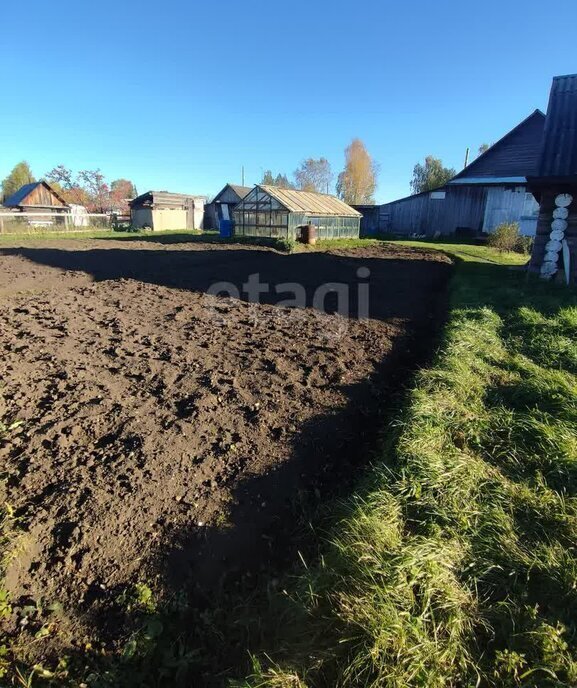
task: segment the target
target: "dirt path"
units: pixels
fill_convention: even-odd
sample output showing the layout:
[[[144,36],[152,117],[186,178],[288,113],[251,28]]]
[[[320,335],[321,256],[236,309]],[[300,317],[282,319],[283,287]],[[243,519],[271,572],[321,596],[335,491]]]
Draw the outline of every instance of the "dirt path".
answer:
[[[99,616],[128,584],[145,579],[168,593],[189,580],[206,589],[224,576],[275,556],[275,544],[290,527],[284,520],[302,490],[322,498],[325,488],[352,472],[373,418],[395,383],[395,367],[409,359],[418,334],[429,333],[436,302],[448,274],[448,261],[438,254],[382,248],[285,256],[269,250],[200,245],[167,246],[142,242],[68,241],[0,249],[0,422],[20,424],[0,442],[0,469],[5,479],[5,495],[23,531],[7,570],[6,586],[15,605],[9,628],[16,633],[25,606],[56,601],[64,608],[55,637],[37,645],[39,654],[50,651],[50,642],[63,644],[98,633]],[[266,294],[262,306],[205,294],[213,282],[226,280],[240,287],[255,272],[267,283],[299,282],[304,286],[309,306],[319,284],[338,281],[352,285],[352,310],[355,314],[359,266],[370,269],[371,319],[362,321],[324,314],[311,308],[297,310],[280,307],[277,293]],[[28,624],[32,633],[44,622],[40,611]]]

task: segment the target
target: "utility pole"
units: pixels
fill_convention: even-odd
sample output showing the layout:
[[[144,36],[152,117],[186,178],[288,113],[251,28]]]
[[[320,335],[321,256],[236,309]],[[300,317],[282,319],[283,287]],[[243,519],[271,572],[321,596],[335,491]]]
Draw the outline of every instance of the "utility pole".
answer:
[[[244,186],[245,184],[245,179],[244,164],[242,167],[241,178],[242,176],[242,184],[240,185]]]
[[[464,167],[467,167],[468,163],[469,155],[469,147],[467,147],[466,150],[464,163]]]

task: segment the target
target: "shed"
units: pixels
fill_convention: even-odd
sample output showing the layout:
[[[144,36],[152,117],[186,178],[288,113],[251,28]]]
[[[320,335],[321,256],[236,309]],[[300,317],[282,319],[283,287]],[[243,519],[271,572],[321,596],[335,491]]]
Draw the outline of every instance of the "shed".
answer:
[[[302,226],[312,224],[316,226],[318,239],[333,238],[354,238],[359,236],[359,232],[361,213],[334,196],[324,194],[287,189],[266,185],[256,185],[234,209],[234,230],[237,235],[285,238],[296,239]]]
[[[12,194],[4,200],[3,206],[15,211],[45,213],[50,212],[65,213],[69,211],[69,206],[56,190],[49,185],[46,181],[39,181],[24,185],[17,191]]]
[[[374,233],[433,235],[437,232],[448,234],[459,232],[474,234],[493,231],[502,222],[519,222],[523,234],[534,236],[537,222],[538,206],[527,184],[527,178],[535,172],[542,140],[545,116],[540,110],[536,110],[443,186],[433,190],[406,197],[380,206],[376,224],[374,219],[375,209],[369,209],[370,217],[365,224]]]
[[[232,213],[234,208],[253,188],[249,187],[227,183],[223,189],[216,195],[212,201],[205,206],[205,212],[204,229],[219,229],[221,220],[230,221],[233,217]]]
[[[529,185],[539,203],[539,216],[530,266],[531,271],[539,272],[545,277],[550,277],[559,272],[568,283],[577,284],[577,74],[553,77],[538,165],[533,176],[529,177]],[[564,268],[568,262],[568,272]]]
[[[159,191],[148,191],[129,202],[131,213],[131,223],[134,229],[148,227],[154,230],[202,229],[203,223],[205,197]]]

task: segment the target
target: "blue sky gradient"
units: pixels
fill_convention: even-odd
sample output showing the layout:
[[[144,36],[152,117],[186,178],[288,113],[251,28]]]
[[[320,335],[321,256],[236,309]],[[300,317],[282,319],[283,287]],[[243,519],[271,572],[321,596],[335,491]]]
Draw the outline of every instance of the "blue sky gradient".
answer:
[[[152,188],[213,195],[228,181],[240,183],[243,164],[247,185],[259,182],[264,169],[291,174],[303,158],[327,156],[336,175],[344,165],[344,149],[353,137],[360,137],[381,167],[376,200],[382,202],[408,195],[413,166],[428,154],[442,158],[445,165],[461,169],[467,145],[474,153],[482,142],[494,142],[536,108],[545,109],[552,75],[577,72],[577,49],[570,33],[577,24],[577,1],[559,0],[550,5],[550,25],[546,28],[548,6],[536,1],[433,2],[319,2],[296,0],[290,3],[252,2],[116,2],[82,3],[65,0],[52,8],[33,0],[21,6],[11,3],[4,8],[0,58],[4,74],[0,110],[0,179],[22,158],[29,161],[37,178],[59,163],[75,169],[100,168],[109,180],[123,176],[134,181],[140,193]]]

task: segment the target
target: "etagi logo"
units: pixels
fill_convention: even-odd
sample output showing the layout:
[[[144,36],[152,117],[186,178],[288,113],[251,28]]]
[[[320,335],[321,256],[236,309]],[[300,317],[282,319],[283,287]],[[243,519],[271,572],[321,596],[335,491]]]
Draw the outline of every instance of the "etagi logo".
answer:
[[[304,316],[303,310],[310,306],[319,319],[326,315],[338,315],[326,330],[326,336],[331,338],[343,336],[347,329],[347,323],[351,317],[361,320],[369,319],[369,286],[370,268],[361,267],[356,270],[357,283],[333,282],[322,283],[315,287],[314,291],[297,282],[286,282],[275,284],[261,280],[260,272],[251,274],[240,290],[234,283],[223,281],[213,283],[205,293],[212,297],[227,297],[242,300],[256,306],[264,302],[273,303],[277,309],[274,316],[286,323],[287,320],[295,321]],[[255,321],[264,316],[262,310],[253,307],[251,313]],[[225,324],[227,319],[213,308],[215,319]],[[353,312],[352,305],[357,305]],[[270,295],[276,295],[271,300]],[[270,313],[265,316],[270,319]]]

